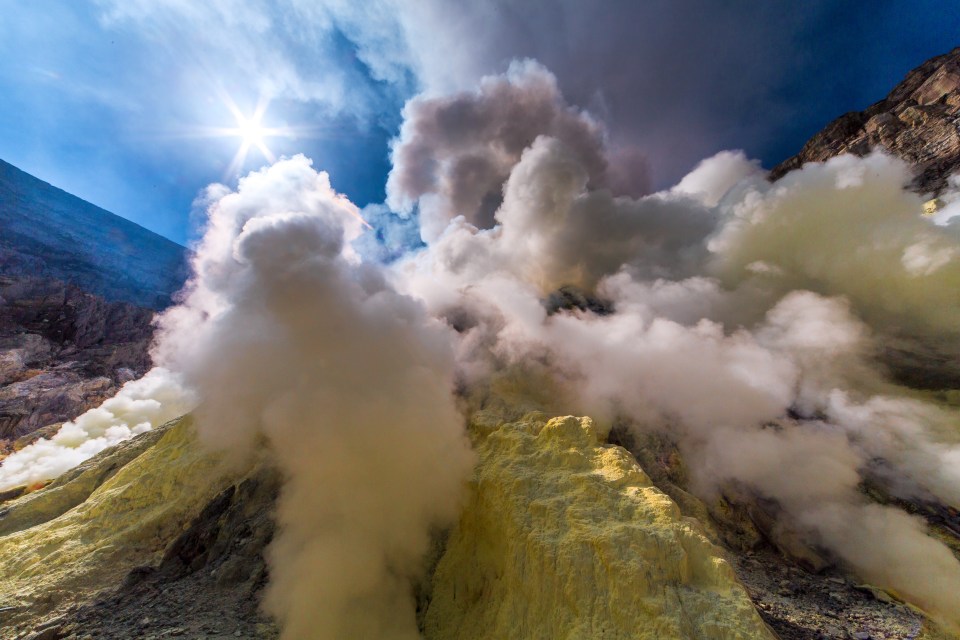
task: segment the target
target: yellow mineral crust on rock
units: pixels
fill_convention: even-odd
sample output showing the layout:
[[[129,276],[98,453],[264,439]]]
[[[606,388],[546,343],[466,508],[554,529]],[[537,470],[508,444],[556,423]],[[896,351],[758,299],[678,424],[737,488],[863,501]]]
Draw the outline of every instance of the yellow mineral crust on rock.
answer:
[[[943,202],[938,198],[934,198],[923,203],[923,214],[926,216],[932,216],[936,214],[943,206]]]
[[[423,621],[428,640],[517,639],[655,639],[680,638],[721,639],[774,638],[717,548],[707,541],[695,520],[684,518],[673,501],[656,488],[626,449],[600,443],[591,419],[567,417],[546,421],[540,414],[502,425],[477,443],[480,457],[467,504],[433,576],[431,600]]]
[[[117,586],[125,574],[135,566],[157,563],[166,545],[182,531],[205,504],[229,482],[219,461],[197,444],[190,418],[183,418],[165,432],[155,443],[125,465],[81,502],[58,516],[0,536],[0,607],[16,607],[15,613],[4,616],[4,624],[28,617],[35,617],[69,602],[84,599],[100,589]],[[21,507],[15,501],[10,506],[10,516],[30,507],[28,502]],[[100,456],[100,465],[112,465],[110,452]],[[39,508],[47,508],[38,494],[33,498]],[[17,518],[25,522],[37,519],[18,513]],[[114,469],[99,469],[103,475]],[[80,473],[77,482],[88,476]]]

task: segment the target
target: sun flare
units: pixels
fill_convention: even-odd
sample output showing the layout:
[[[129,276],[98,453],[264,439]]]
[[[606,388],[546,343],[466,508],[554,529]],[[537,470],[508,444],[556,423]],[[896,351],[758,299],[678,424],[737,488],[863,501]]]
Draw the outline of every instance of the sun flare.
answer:
[[[261,99],[251,114],[244,113],[233,99],[225,94],[220,97],[234,119],[233,126],[215,128],[206,130],[203,135],[237,138],[240,142],[236,152],[225,172],[225,180],[240,174],[254,149],[271,165],[278,159],[268,145],[268,141],[275,138],[290,138],[309,137],[309,131],[289,126],[271,127],[264,124],[269,104],[269,100]]]
[[[268,104],[265,100],[260,102],[252,115],[246,117],[232,101],[228,101],[227,105],[235,119],[236,126],[227,130],[230,135],[240,138],[241,143],[226,173],[231,174],[239,172],[248,158],[251,148],[256,148],[267,162],[272,163],[276,161],[276,157],[267,145],[267,139],[276,136],[288,135],[284,130],[265,127],[262,123]]]
[[[238,118],[237,132],[241,137],[244,145],[251,146],[259,146],[264,144],[264,139],[269,131],[254,117],[248,119],[241,115]]]
[[[231,126],[202,127],[186,135],[208,138],[233,138],[239,140],[239,145],[223,175],[224,181],[231,181],[246,169],[249,161],[258,155],[269,164],[277,162],[277,155],[269,146],[280,137],[292,140],[303,140],[317,137],[319,129],[315,126],[293,125],[285,123],[279,126],[269,126],[270,121],[276,122],[276,115],[272,118],[268,118],[268,109],[271,103],[269,99],[261,97],[252,112],[242,109],[234,99],[225,92],[219,91],[220,102],[226,108],[233,120]],[[283,152],[290,153],[289,144]]]

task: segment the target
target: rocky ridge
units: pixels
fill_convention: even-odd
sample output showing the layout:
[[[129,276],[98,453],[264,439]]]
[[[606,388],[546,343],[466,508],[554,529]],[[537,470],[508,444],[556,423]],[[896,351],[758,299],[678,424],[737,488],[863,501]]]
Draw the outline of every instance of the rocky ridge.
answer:
[[[604,435],[589,418],[559,417],[551,419],[541,413],[532,413],[513,423],[482,414],[475,416],[473,430],[480,458],[467,504],[432,577],[432,592],[424,616],[425,638],[454,639],[563,637],[623,639],[634,638],[771,639],[775,637],[761,620],[720,549],[709,542],[696,519],[683,517],[678,506],[655,486],[626,449],[604,443]]]
[[[873,151],[880,150],[902,159],[914,170],[915,177],[909,186],[927,200],[925,207],[927,214],[933,214],[944,204],[938,197],[947,187],[951,176],[960,172],[960,46],[943,55],[932,58],[913,70],[883,99],[861,111],[843,114],[813,136],[796,155],[785,160],[770,171],[769,180],[775,180],[809,162],[820,162],[845,153],[864,156]],[[947,357],[941,346],[899,336],[887,341],[882,359],[899,382],[913,388],[939,390],[956,388],[960,383],[960,372],[955,358]]]
[[[218,457],[195,445],[190,420],[184,418],[103,452],[42,490],[7,503],[0,512],[0,557],[5,558],[0,576],[0,638],[15,638],[69,611],[74,612],[104,589],[120,587],[125,594],[129,589],[130,573],[139,567],[161,565],[172,542],[177,540],[210,502],[235,481],[237,476],[224,467]],[[100,637],[137,637],[113,632]],[[49,631],[47,637],[62,637],[68,634]]]
[[[61,281],[27,277],[0,276],[0,441],[9,450],[19,438],[44,435],[115,394],[122,383],[142,376],[151,366],[148,350],[153,332],[153,311],[124,302],[110,302]]]
[[[37,277],[67,282],[110,301],[124,301],[144,307],[159,309],[169,305],[172,296],[182,285],[187,273],[185,248],[142,227],[61,190],[0,160],[0,275]]]
[[[153,334],[152,319],[154,312],[170,303],[172,294],[182,286],[186,273],[186,250],[175,243],[52,186],[0,160],[0,457],[38,437],[52,435],[64,421],[71,420],[113,396],[124,382],[141,377],[151,366],[148,350]]]
[[[862,111],[846,113],[830,123],[806,143],[798,154],[784,161],[771,170],[770,179],[775,180],[808,162],[822,161],[844,153],[863,156],[875,149],[881,149],[904,160],[917,170],[916,177],[912,185],[914,189],[932,197],[937,195],[945,188],[949,176],[960,169],[960,46],[948,53],[931,59],[915,69],[883,99]]]

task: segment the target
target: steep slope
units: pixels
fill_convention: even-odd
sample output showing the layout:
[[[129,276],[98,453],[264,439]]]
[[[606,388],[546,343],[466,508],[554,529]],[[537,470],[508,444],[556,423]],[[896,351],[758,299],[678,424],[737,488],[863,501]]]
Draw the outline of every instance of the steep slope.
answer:
[[[950,175],[960,169],[960,46],[948,53],[931,59],[915,69],[882,100],[859,112],[846,113],[833,121],[808,141],[798,154],[784,161],[771,171],[770,179],[776,179],[808,162],[822,161],[843,153],[863,156],[875,148],[880,148],[908,162],[918,170],[913,187],[921,192],[936,195],[944,188]]]
[[[131,569],[156,564],[173,571],[178,551],[189,557],[182,545],[169,548],[213,499],[241,477],[224,467],[218,458],[197,446],[188,417],[105,451],[43,490],[23,497],[0,510],[0,556],[4,559],[0,573],[0,638],[10,638],[37,626],[37,621],[54,612],[64,613],[72,607],[92,600],[100,591],[120,586]],[[134,637],[115,630],[104,637]],[[142,569],[134,574],[142,581],[144,574]],[[128,587],[139,580],[127,577]]]
[[[72,419],[115,394],[124,382],[142,376],[150,367],[148,350],[153,331],[151,310],[121,302],[110,302],[57,280],[0,276],[0,441],[19,438],[42,428]]]
[[[112,301],[120,300],[155,309],[166,306],[185,278],[185,248],[135,224],[52,186],[0,160],[0,275],[26,275],[62,280]]]
[[[185,248],[52,186],[0,160],[0,458],[15,446],[13,441],[45,427],[44,435],[115,394],[120,385],[145,373],[151,367],[148,350],[153,333],[152,312],[169,304],[172,294],[181,287],[186,273]]]

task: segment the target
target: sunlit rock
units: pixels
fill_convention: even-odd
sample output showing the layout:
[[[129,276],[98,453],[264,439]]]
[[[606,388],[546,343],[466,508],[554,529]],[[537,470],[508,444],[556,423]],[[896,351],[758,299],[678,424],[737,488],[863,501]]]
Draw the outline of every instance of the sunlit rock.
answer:
[[[718,549],[708,542],[696,520],[684,518],[676,504],[656,487],[624,448],[600,443],[591,419],[568,417],[548,420],[541,414],[530,414],[519,422],[504,424],[478,443],[480,459],[467,504],[433,576],[431,599],[424,618],[425,636],[431,640],[497,638],[686,638],[721,639],[773,638]]]
[[[218,459],[197,445],[189,416],[116,449],[108,450],[51,487],[9,504],[0,516],[0,557],[4,558],[0,575],[0,608],[8,608],[2,624],[31,619],[72,602],[82,602],[100,590],[116,586],[134,566],[156,564],[166,547],[207,503],[231,481]]]

